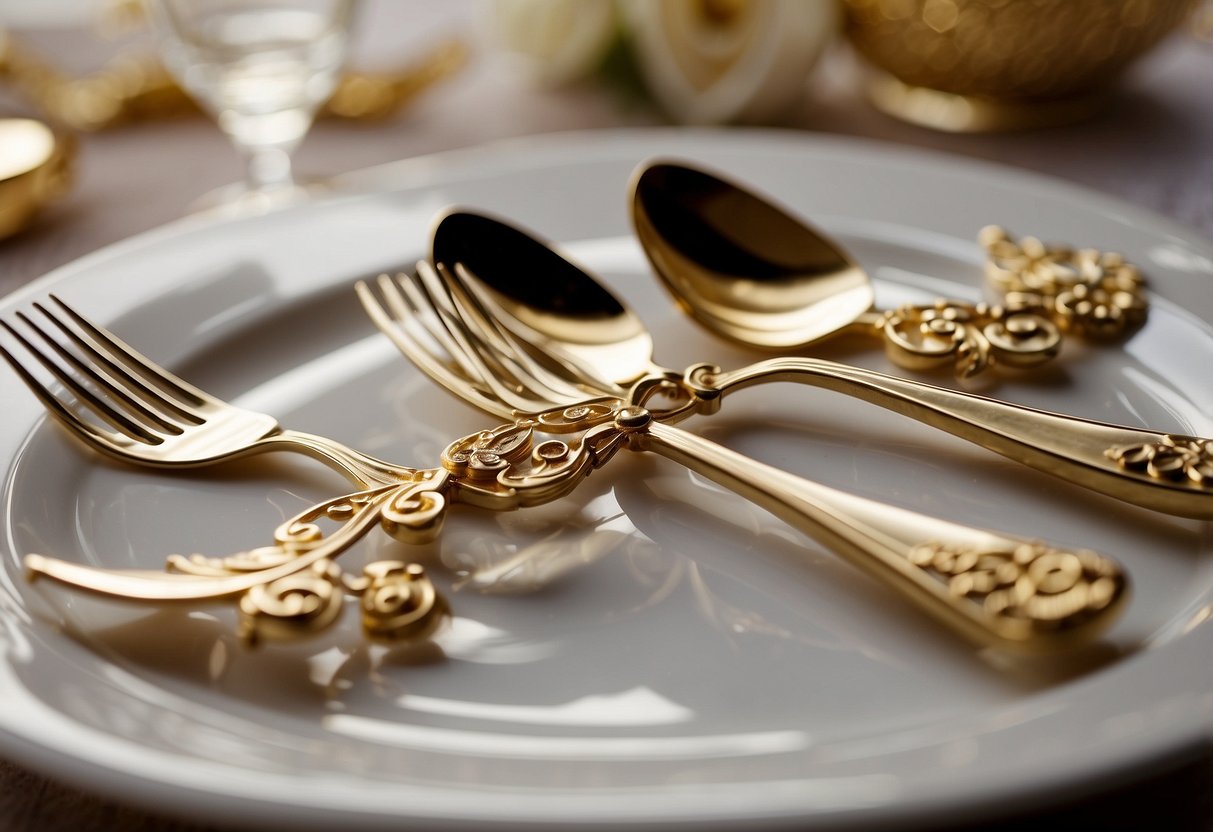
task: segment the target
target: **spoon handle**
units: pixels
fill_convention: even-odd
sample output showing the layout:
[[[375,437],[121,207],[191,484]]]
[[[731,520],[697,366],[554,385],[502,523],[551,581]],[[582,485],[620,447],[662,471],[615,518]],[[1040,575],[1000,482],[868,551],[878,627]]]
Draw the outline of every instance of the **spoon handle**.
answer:
[[[717,398],[758,383],[791,381],[834,390],[875,404],[968,440],[1033,468],[1129,503],[1169,514],[1202,519],[1213,519],[1213,440],[1120,426],[1049,412],[828,361],[809,358],[780,357],[726,373],[702,364],[687,371],[690,385]]]
[[[831,489],[759,462],[673,426],[655,421],[630,436],[630,447],[670,458],[757,504],[832,549],[879,580],[896,589],[928,613],[978,643],[1025,653],[1042,653],[1070,647],[1093,638],[1111,623],[1127,598],[1128,578],[1113,561],[1089,551],[1064,551],[1042,543],[962,526]]]

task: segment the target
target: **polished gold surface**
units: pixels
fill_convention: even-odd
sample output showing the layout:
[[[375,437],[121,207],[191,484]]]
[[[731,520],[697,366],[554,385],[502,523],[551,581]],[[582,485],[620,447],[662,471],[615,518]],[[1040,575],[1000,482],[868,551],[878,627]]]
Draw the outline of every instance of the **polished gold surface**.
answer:
[[[1197,0],[845,0],[848,39],[875,68],[869,90],[873,102],[884,111],[917,124],[949,131],[990,131],[1035,127],[1083,119],[1097,110],[1106,91],[1127,67],[1177,27],[1197,4]]]
[[[865,328],[855,323],[872,308],[875,294],[866,273],[832,240],[772,202],[703,170],[669,162],[653,162],[633,178],[631,208],[636,233],[655,270],[683,309],[714,332],[734,340],[780,351],[803,347],[842,332]]]
[[[515,421],[458,448],[447,469],[478,482],[500,487],[503,475],[522,455],[518,438],[538,423],[565,430],[584,431],[583,446],[590,448],[593,467],[601,466],[619,447],[656,453],[682,464],[756,503],[833,549],[941,621],[978,643],[1027,652],[1042,652],[1070,647],[1094,637],[1113,620],[1127,596],[1128,579],[1111,561],[1084,553],[1081,557],[1099,573],[1098,579],[1062,574],[1072,562],[1059,557],[1039,567],[1014,553],[1055,551],[1034,542],[969,528],[830,489],[757,462],[671,425],[697,412],[715,411],[720,401],[668,372],[647,372],[625,392],[600,377],[577,357],[554,350],[541,355],[502,322],[515,323],[461,262],[435,269],[421,262],[414,274],[380,278],[375,287],[359,284],[359,296],[373,320],[421,370],[461,399],[499,417],[513,417]],[[986,592],[957,590],[956,577],[920,560],[924,546],[985,553],[984,564],[998,552],[1013,552],[1008,564],[1021,566],[1006,604],[989,601],[1001,585]],[[565,460],[566,443],[540,444],[532,453],[532,465],[546,458]],[[1050,605],[1046,596],[1067,599]]]
[[[1131,445],[1114,446],[1104,453],[1124,469],[1147,473],[1157,479],[1190,482],[1203,487],[1213,487],[1213,441],[1194,437],[1167,435],[1158,440]]]
[[[826,360],[792,357],[775,358],[728,372],[709,365],[694,366],[682,374],[654,365],[651,355],[636,348],[639,343],[652,344],[635,332],[638,320],[590,274],[569,261],[558,267],[555,250],[528,234],[483,214],[473,223],[457,212],[443,219],[434,231],[434,249],[453,257],[460,254],[485,272],[478,275],[498,313],[521,338],[549,356],[561,356],[560,365],[576,376],[597,378],[588,388],[620,396],[639,379],[682,377],[706,411],[706,404],[756,384],[787,381],[822,387],[859,398],[950,433],[1068,482],[1141,506],[1180,516],[1213,519],[1213,488],[1194,479],[1161,478],[1116,461],[1107,449],[1164,443],[1167,434],[1074,418]],[[574,322],[586,319],[598,320],[591,352],[585,352]],[[600,336],[612,330],[613,319],[621,336],[619,354],[589,364],[610,351]],[[509,410],[490,410],[497,398],[474,388],[464,395],[489,401],[479,406],[507,417]],[[489,223],[496,224],[490,249],[480,248],[479,235]],[[529,305],[534,296],[544,300],[521,320],[513,317],[514,311]],[[446,371],[439,383],[454,387],[464,382],[458,372]],[[562,302],[565,292],[580,299],[575,305]],[[597,308],[589,300],[602,300]]]
[[[1036,544],[1025,544],[1012,549],[960,548],[936,542],[915,548],[910,555],[911,562],[946,579],[949,591],[956,596],[970,599],[988,609],[997,610],[1010,619],[1020,621],[1024,628],[1047,627],[1050,620],[1060,626],[1070,626],[1086,617],[1098,618],[1109,605],[1117,602],[1120,591],[1117,567],[1105,558],[1087,550],[1071,552]]]
[[[1104,340],[1129,334],[1146,318],[1147,300],[1141,275],[1118,255],[1046,245],[1031,237],[1018,242],[997,226],[983,228],[978,239],[987,252],[987,276],[1002,298],[995,304],[943,300],[885,311],[872,310],[873,292],[866,274],[837,243],[767,198],[709,171],[681,163],[661,161],[641,166],[633,180],[631,209],[636,233],[658,276],[683,310],[708,329],[737,343],[780,351],[799,350],[841,333],[881,337],[891,361],[916,371],[950,366],[959,377],[970,378],[994,367],[1029,368],[1051,361],[1061,348],[1061,332]]]
[[[42,209],[63,195],[69,186],[75,145],[71,138],[36,120],[19,118],[0,119],[0,240],[27,228]]]

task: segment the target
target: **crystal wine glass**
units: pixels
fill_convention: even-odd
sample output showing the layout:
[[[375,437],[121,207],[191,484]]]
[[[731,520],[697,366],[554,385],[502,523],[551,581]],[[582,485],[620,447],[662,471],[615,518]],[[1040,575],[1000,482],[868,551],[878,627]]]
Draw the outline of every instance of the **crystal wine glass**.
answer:
[[[149,4],[166,66],[179,82],[213,117],[247,161],[247,181],[236,191],[235,205],[262,207],[299,198],[303,192],[292,179],[290,156],[311,127],[316,109],[334,92],[345,56],[354,0],[150,0]]]

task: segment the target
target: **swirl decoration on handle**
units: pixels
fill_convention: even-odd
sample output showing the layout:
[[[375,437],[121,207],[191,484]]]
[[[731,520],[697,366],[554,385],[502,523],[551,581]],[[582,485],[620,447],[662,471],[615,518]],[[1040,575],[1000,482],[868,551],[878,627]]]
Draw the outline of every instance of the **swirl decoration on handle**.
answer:
[[[220,578],[278,568],[295,560],[300,568],[251,587],[238,597],[239,635],[250,647],[269,641],[292,640],[328,629],[338,621],[347,595],[361,596],[363,632],[369,639],[389,641],[420,637],[434,630],[446,614],[447,606],[420,565],[383,560],[366,565],[362,578],[352,578],[333,560],[374,526],[376,521],[389,534],[406,542],[419,543],[438,534],[446,502],[442,494],[445,478],[438,470],[416,472],[410,482],[339,496],[310,507],[277,527],[274,533],[275,544],[222,558],[173,555],[168,558],[167,569],[178,574]],[[314,563],[303,558],[350,529],[355,532]],[[336,534],[326,534],[321,522],[337,522]]]
[[[891,360],[901,366],[917,370],[932,369],[947,363],[953,363],[956,374],[963,378],[973,377],[996,365],[1020,368],[1034,367],[1052,360],[1061,348],[1061,332],[1053,321],[1035,309],[1010,310],[1005,307],[938,300],[931,306],[906,305],[883,314],[877,326],[884,335],[886,350]]]
[[[1123,574],[1106,558],[1087,550],[1070,552],[1035,543],[1026,543],[1012,549],[986,550],[968,549],[928,542],[910,552],[910,561],[946,582],[949,592],[958,597],[967,598],[1003,621],[1004,625],[1027,633],[1078,628],[1121,599],[1127,587]]]
[[[1114,460],[1123,469],[1145,473],[1149,476],[1159,480],[1186,481],[1204,487],[1213,486],[1213,440],[1187,436],[1167,435],[1157,442],[1124,446],[1114,446],[1105,452],[1107,457]]]
[[[382,641],[394,642],[423,638],[431,634],[446,611],[445,601],[437,592],[420,564],[397,561],[379,561],[366,565],[362,580],[356,586],[361,589],[361,607],[363,630],[371,638]]]
[[[31,554],[25,559],[30,578],[43,576],[72,587],[109,596],[149,602],[177,602],[234,599],[239,612],[238,633],[248,645],[293,639],[327,630],[338,621],[348,596],[359,596],[363,634],[372,640],[395,641],[427,637],[446,616],[448,607],[421,565],[392,560],[369,563],[358,577],[344,572],[335,560],[376,526],[398,540],[412,544],[430,541],[440,534],[447,504],[454,499],[494,510],[506,510],[548,502],[565,495],[618,450],[629,430],[623,422],[638,410],[617,399],[601,399],[573,408],[562,408],[459,439],[445,448],[441,468],[411,471],[403,481],[338,496],[309,507],[274,529],[274,544],[216,558],[197,554],[168,556],[165,575],[153,575],[141,570],[107,570]],[[536,439],[536,428],[561,434],[583,431],[577,437]]]
[[[959,377],[969,379],[993,367],[1032,368],[1051,361],[1060,351],[1063,333],[1103,341],[1128,336],[1144,322],[1149,308],[1145,283],[1138,269],[1116,253],[1047,245],[1032,236],[1015,240],[1002,227],[988,226],[979,233],[979,241],[986,252],[985,270],[989,283],[1002,295],[999,304],[939,300],[927,305],[907,305],[876,315],[871,324],[883,338],[890,361],[912,370],[932,370],[950,363]]]

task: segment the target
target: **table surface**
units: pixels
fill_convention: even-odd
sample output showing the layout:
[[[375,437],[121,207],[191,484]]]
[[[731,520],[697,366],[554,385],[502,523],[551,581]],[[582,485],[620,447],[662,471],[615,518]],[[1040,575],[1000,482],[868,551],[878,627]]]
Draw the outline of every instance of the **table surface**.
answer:
[[[817,133],[870,138],[999,162],[1071,180],[1179,220],[1201,233],[1213,234],[1213,46],[1182,32],[1142,62],[1120,85],[1109,109],[1086,123],[1019,134],[951,136],[903,124],[873,111],[861,98],[857,62],[840,46],[822,62],[800,104],[780,126]],[[102,247],[187,214],[200,195],[241,178],[241,164],[224,137],[205,118],[187,117],[118,128],[81,137],[76,177],[70,195],[24,234],[0,243],[0,294],[5,294],[61,265]],[[296,156],[296,169],[303,177],[321,177],[403,158],[505,138],[559,131],[665,124],[658,113],[591,86],[559,91],[534,90],[500,67],[496,57],[475,45],[469,66],[392,120],[372,125],[327,120],[317,124]],[[1036,814],[989,820],[981,829],[1011,829],[1044,819],[1104,829],[1213,829],[1213,751],[1197,748],[1162,764],[1149,778],[1082,802],[1051,807]],[[85,794],[0,760],[0,828],[23,831],[61,828],[157,831],[202,829],[185,819],[161,817]],[[440,36],[472,34],[474,6],[469,2],[426,3],[421,0],[399,0],[386,10],[383,3],[365,8],[355,55],[405,59]],[[58,62],[81,71],[105,49],[80,30],[37,27],[23,33]],[[0,94],[6,112],[20,112],[22,102]],[[373,18],[387,14],[399,25],[379,26]]]

